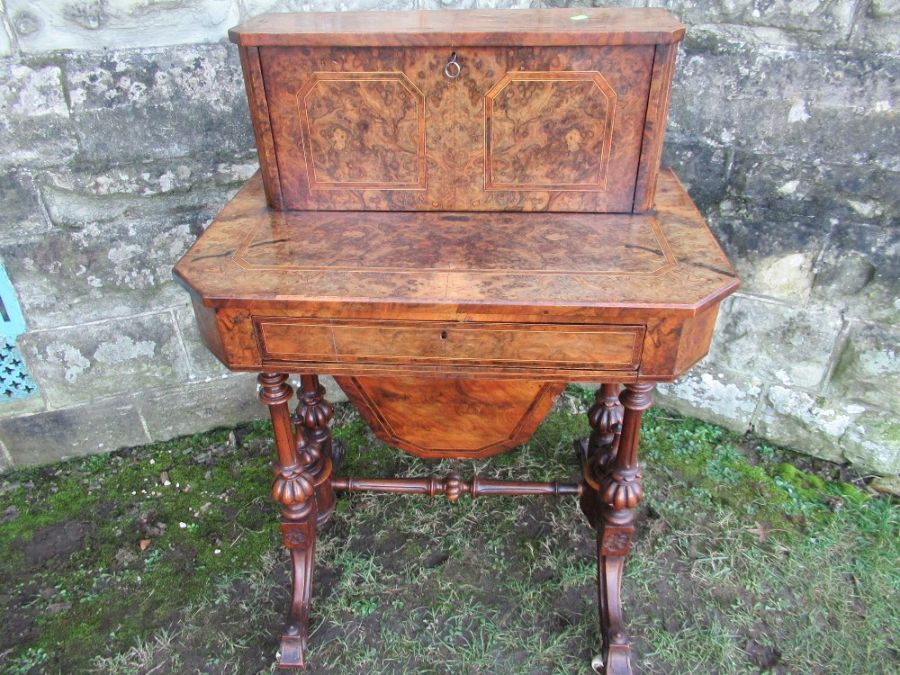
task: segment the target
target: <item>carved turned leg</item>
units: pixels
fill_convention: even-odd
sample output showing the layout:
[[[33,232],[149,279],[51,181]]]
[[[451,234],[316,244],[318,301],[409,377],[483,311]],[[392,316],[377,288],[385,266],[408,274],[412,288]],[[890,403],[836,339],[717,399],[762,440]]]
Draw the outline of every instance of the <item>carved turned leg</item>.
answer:
[[[278,666],[284,668],[304,667],[304,656],[307,640],[307,628],[316,534],[317,501],[314,497],[316,493],[316,477],[312,472],[317,453],[311,452],[302,434],[296,434],[288,406],[292,391],[284,374],[263,373],[258,376],[260,387],[259,399],[269,407],[274,431],[278,461],[274,468],[275,478],[272,491],[273,497],[281,506],[281,528],[283,544],[290,551],[292,562],[292,599],[277,658]]]
[[[581,502],[582,508],[597,532],[598,554],[598,596],[602,644],[602,673],[609,675],[631,675],[630,647],[624,626],[620,591],[625,559],[630,550],[633,533],[634,509],[643,497],[640,470],[636,461],[642,412],[652,405],[652,384],[628,384],[618,397],[618,385],[604,385],[598,390],[595,403],[587,414],[593,430],[590,438],[582,447],[583,472],[585,487]]]
[[[333,406],[324,398],[325,388],[320,384],[317,375],[303,375],[294,420],[299,427],[297,435],[298,443],[304,443],[311,459],[309,471],[316,481],[317,524],[321,528],[331,516],[335,507],[335,494],[331,483],[332,469],[332,439],[329,424],[333,414]]]

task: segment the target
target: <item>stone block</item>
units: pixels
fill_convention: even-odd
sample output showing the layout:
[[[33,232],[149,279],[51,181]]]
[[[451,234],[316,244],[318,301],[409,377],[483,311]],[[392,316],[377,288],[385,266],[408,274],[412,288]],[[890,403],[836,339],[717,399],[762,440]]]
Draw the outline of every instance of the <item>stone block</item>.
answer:
[[[735,266],[745,291],[798,303],[808,297],[845,308],[852,315],[890,322],[896,311],[893,301],[900,276],[897,260],[898,230],[891,225],[900,217],[900,194],[896,190],[899,174],[863,164],[843,165],[823,162],[797,163],[779,157],[755,155],[746,152],[700,144],[669,143],[665,159],[680,174]],[[874,285],[860,293],[871,281]],[[871,301],[862,301],[871,294]]]
[[[162,388],[186,381],[189,375],[186,357],[170,313],[166,312],[24,334],[18,341],[33,376],[51,407],[66,407],[106,397],[154,388]]]
[[[181,300],[180,291],[171,278],[171,263],[178,259],[169,249],[185,250],[191,239],[192,223],[176,222],[171,223],[159,222],[142,230],[139,236],[127,236],[127,225],[87,230],[80,239],[65,231],[55,230],[36,244],[18,243],[0,247],[0,251],[17,292],[29,327],[33,329],[46,329],[167,308]]]
[[[710,216],[710,225],[730,258],[742,284],[742,291],[783,301],[796,305],[802,304],[810,295],[815,280],[814,263],[817,254],[826,241],[827,231],[817,231],[805,221],[760,221],[737,214],[728,214],[723,216]]]
[[[267,417],[267,410],[257,399],[255,378],[254,374],[238,374],[211,382],[190,384],[180,388],[149,393],[136,398],[136,404],[146,424],[146,428],[154,441],[162,441],[177,437],[206,431],[216,428],[234,426],[244,422]]]
[[[5,57],[11,55],[13,52],[13,45],[9,35],[6,30],[0,30],[0,57]],[[0,19],[6,19],[1,14]]]
[[[694,0],[648,0],[647,5],[667,7],[689,26],[722,24],[744,26],[768,31],[767,41],[775,40],[805,45],[838,45],[845,44],[853,29],[856,4],[853,0],[826,0],[809,3],[783,0],[761,3],[754,0],[712,0],[704,3]],[[780,34],[776,39],[771,33]]]
[[[32,178],[27,172],[13,170],[0,173],[0,245],[27,241],[32,242],[44,235],[52,228],[44,216]]]
[[[1,440],[0,443],[0,475],[9,471],[13,469],[13,464],[12,459]]]
[[[5,400],[0,403],[0,418],[13,417],[41,412],[46,410],[46,404],[41,396],[31,396],[27,398],[12,400]]]
[[[40,237],[0,239],[0,253],[17,291],[31,329],[42,329],[163,309],[184,303],[184,295],[172,279],[171,268],[242,182],[256,170],[256,163],[246,156],[228,161],[200,156],[190,160],[123,167],[104,172],[88,173],[56,171],[41,172],[36,179],[54,227]]]
[[[320,383],[325,387],[326,391],[325,395],[327,400],[332,403],[341,402],[346,402],[348,399],[346,395],[331,376],[320,376]],[[295,392],[299,390],[300,386],[300,381],[299,376],[293,375],[289,380],[290,385],[292,386]]]
[[[900,473],[900,422],[895,411],[891,412],[871,410],[857,417],[848,429],[842,440],[842,445],[845,458],[855,466],[880,474],[889,475]]]
[[[813,263],[827,241],[828,228],[822,226],[822,212],[812,209],[806,214],[800,205],[786,210],[781,203],[790,196],[776,195],[755,201],[746,194],[747,177],[760,170],[757,165],[765,165],[767,159],[728,149],[694,144],[670,143],[664,161],[676,170],[734,265],[745,291],[797,303],[808,297],[814,282]]]
[[[751,378],[742,378],[729,374],[712,371],[702,363],[672,384],[661,384],[657,386],[656,400],[661,406],[675,410],[682,414],[700,418],[742,433],[750,429],[752,420],[762,390],[761,382]]]
[[[796,305],[810,298],[832,307],[849,308],[853,316],[890,316],[895,310],[888,289],[896,285],[896,277],[873,277],[875,269],[865,254],[835,249],[828,228],[820,226],[817,232],[809,220],[757,220],[761,215],[753,213],[733,214],[712,213],[709,219],[711,226],[731,259],[740,278],[744,292],[780,299]],[[871,295],[872,303],[852,306]],[[850,289],[847,294],[835,293],[836,287]],[[824,257],[819,252],[823,250],[832,252]]]
[[[230,371],[209,351],[202,341],[192,306],[180,306],[173,311],[187,354],[190,366],[192,379],[201,381],[218,380],[228,375]],[[187,292],[182,290],[182,299],[187,298]]]
[[[156,392],[139,397],[137,405],[148,430],[154,441],[161,441],[180,436],[197,433],[221,427],[230,427],[255,419],[269,419],[268,409],[258,401],[255,373],[238,373],[212,381],[191,384],[174,390]],[[320,380],[326,388],[326,398],[332,403],[348,400],[331,377],[324,377]],[[297,390],[300,384],[292,377],[291,385]],[[296,397],[290,403],[292,410],[297,402]]]
[[[0,158],[0,166],[16,168],[24,166],[45,166],[67,161],[77,150],[77,142],[63,88],[62,71],[58,65],[41,64],[32,66],[15,59],[4,59],[0,64]]]
[[[224,45],[192,45],[151,51],[112,51],[69,54],[66,59],[66,82],[72,109],[72,120],[80,141],[83,160],[103,163],[143,161],[153,159],[248,152],[255,147],[237,49]]]
[[[845,460],[842,439],[856,418],[866,410],[863,406],[816,397],[809,393],[772,384],[763,398],[762,406],[755,422],[755,432],[772,442],[791,448],[804,448],[817,457],[837,462]]]
[[[359,11],[429,9],[417,0],[344,0],[338,5],[332,0],[241,0],[241,21],[265,13],[273,13],[307,11]]]
[[[734,164],[734,149],[721,146],[695,142],[677,141],[668,136],[664,146],[663,165],[674,169],[697,206],[707,218],[731,192],[731,174]]]
[[[145,47],[219,41],[226,35],[227,29],[236,23],[239,15],[238,4],[235,0],[181,0],[177,2],[147,2],[143,0],[104,0],[100,2],[85,2],[77,0],[6,0],[6,8],[11,18],[20,48],[25,52],[42,52],[58,50],[94,50],[112,48]]]
[[[96,221],[106,221],[125,215],[135,218],[167,214],[170,203],[156,197],[171,199],[181,198],[173,204],[179,210],[194,206],[202,206],[210,191],[230,195],[235,191],[259,169],[256,152],[252,149],[239,153],[205,155],[197,153],[184,157],[152,161],[147,159],[128,164],[118,164],[109,169],[74,163],[66,167],[36,172],[36,182],[47,194],[47,206],[55,223],[73,227]],[[57,202],[65,195],[84,198],[84,203]],[[197,196],[190,194],[199,191]]]
[[[891,108],[895,98],[893,76],[898,64],[897,53],[870,53],[802,48],[775,48],[764,39],[754,40],[732,34],[733,26],[689,27],[678,60],[674,86],[676,90],[701,91],[716,91],[724,102],[739,99],[791,101],[794,122],[803,121],[808,106],[842,107],[872,112]]]
[[[864,50],[889,54],[900,54],[900,9],[896,0],[871,0],[864,5],[864,11],[859,13],[850,43],[853,47]]]
[[[754,166],[743,175],[742,194],[760,212],[788,214],[795,217],[826,222],[830,225],[841,222],[859,222],[891,228],[900,216],[900,196],[896,189],[900,181],[900,172],[891,171],[863,163],[851,164],[835,164],[819,161],[798,166],[786,161],[772,160],[765,169],[763,163]]]
[[[900,231],[895,227],[881,227],[852,223],[838,223],[832,231],[827,246],[817,264],[816,275],[812,290],[813,299],[840,307],[849,316],[869,321],[876,321],[893,325],[900,324]]]
[[[69,111],[63,91],[62,72],[58,65],[38,65],[32,66],[16,60],[4,61],[4,75],[2,88],[0,88],[0,111],[10,116],[22,118],[68,117]]]
[[[898,173],[863,163],[840,163],[818,160],[806,163],[771,155],[762,155],[734,148],[693,141],[687,143],[672,140],[666,143],[664,163],[674,168],[688,187],[699,208],[709,217],[739,217],[754,221],[775,220],[784,231],[784,236],[796,241],[785,221],[796,221],[804,224],[807,229],[823,231],[822,223],[845,219],[855,223],[863,219],[868,223],[889,226],[900,214],[900,199],[895,188],[900,177]],[[804,233],[803,241],[810,237]]]
[[[744,201],[741,205],[750,212],[784,221],[789,218],[819,222],[836,220],[861,221],[888,226],[900,215],[900,197],[896,189],[900,174],[876,165],[863,162],[842,161],[839,156],[798,163],[784,157],[736,152],[730,171],[732,199]],[[887,157],[889,152],[886,148],[881,155]]]
[[[744,296],[734,296],[723,304],[709,358],[710,368],[724,368],[738,374],[784,385],[812,388],[819,386],[827,372],[831,356],[842,322],[837,311],[793,307]]]
[[[268,419],[269,414],[266,407],[258,401],[255,373],[236,373],[216,380],[191,384],[177,389],[155,392],[139,397],[137,403],[139,410],[154,441],[161,441],[180,436],[197,433],[221,427],[229,427],[255,419]],[[326,398],[333,403],[348,400],[331,377],[324,377],[320,380],[326,388]],[[291,383],[296,392],[300,383],[293,377]],[[292,409],[296,406],[297,400],[295,396],[290,403]]]
[[[18,467],[46,464],[79,456],[110,451],[120,447],[140,445],[149,442],[139,415],[132,404],[121,399],[114,399],[61,410],[50,411],[16,418],[0,420],[0,441],[5,445],[14,465]]]
[[[814,277],[813,270],[815,251],[808,251],[771,256],[758,261],[748,272],[742,275],[743,288],[747,291],[796,303],[804,303],[809,297]]]
[[[832,377],[830,389],[833,393],[851,400],[860,401],[870,405],[900,412],[900,329],[876,324],[855,324],[851,330]]]
[[[716,146],[731,147],[753,154],[779,157],[786,160],[816,162],[835,157],[838,161],[859,158],[871,166],[890,171],[899,169],[895,149],[900,141],[900,134],[892,111],[879,109],[868,112],[856,109],[805,104],[798,111],[798,101],[744,99],[720,100],[711,106],[707,97],[697,96],[694,86],[673,88],[668,137],[677,142],[703,142]]]
[[[450,9],[486,9],[505,8],[520,9],[537,6],[544,7],[591,6],[591,3],[584,0],[544,0],[540,4],[527,0],[422,0],[422,8],[431,10]],[[621,2],[605,3],[605,6],[611,6],[629,4]]]

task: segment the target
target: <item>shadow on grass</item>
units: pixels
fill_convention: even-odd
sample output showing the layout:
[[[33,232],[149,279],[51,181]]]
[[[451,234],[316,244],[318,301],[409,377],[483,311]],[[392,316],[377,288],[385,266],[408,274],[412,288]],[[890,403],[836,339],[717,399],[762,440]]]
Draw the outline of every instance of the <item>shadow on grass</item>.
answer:
[[[2,476],[0,480],[0,669],[8,673],[238,673],[269,672],[287,599],[288,571],[269,494],[272,446],[264,423]],[[643,426],[642,454],[647,498],[640,509],[637,541],[625,582],[626,612],[635,644],[637,670],[646,673],[895,673],[900,623],[895,605],[900,580],[897,507],[887,500],[871,498],[831,464],[816,463],[692,419],[651,410]],[[318,542],[309,672],[587,673],[597,646],[593,535],[572,499],[498,498],[447,502],[407,496],[354,495],[340,499],[335,517]],[[588,433],[584,412],[590,395],[571,387],[526,446],[487,461],[428,463],[384,447],[348,406],[338,406],[334,435],[346,447],[345,475],[418,475],[456,470],[512,479],[563,479],[577,475],[571,441]]]

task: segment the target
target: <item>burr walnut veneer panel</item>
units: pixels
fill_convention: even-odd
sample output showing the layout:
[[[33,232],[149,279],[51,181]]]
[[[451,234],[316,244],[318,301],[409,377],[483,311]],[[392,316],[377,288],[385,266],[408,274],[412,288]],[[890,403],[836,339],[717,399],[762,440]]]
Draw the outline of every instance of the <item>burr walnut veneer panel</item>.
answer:
[[[440,44],[435,33],[423,44],[420,34],[398,44],[376,30],[357,35],[335,34],[331,45],[318,39],[326,27],[342,26],[326,15],[310,14],[285,22],[281,41],[275,39],[278,24],[261,19],[232,31],[232,39],[239,41],[270,206],[281,209],[631,212],[647,210],[652,203],[674,56],[673,44],[682,37],[671,20],[663,37],[657,29],[616,40],[617,14],[601,10],[562,10],[527,13],[503,11],[482,13],[485,27],[495,26],[498,14],[532,29],[529,39],[508,31],[506,43],[484,31],[484,41],[454,39]],[[594,32],[559,33],[558,26],[585,20]],[[376,27],[385,19],[375,12],[370,18]]]
[[[432,378],[403,376],[395,377],[380,375],[376,377],[337,376],[336,380],[379,438],[390,445],[421,457],[440,459],[451,457],[472,459],[493,455],[525,442],[536,429],[565,385],[560,383],[525,380],[502,381],[461,379],[436,381]]]
[[[354,322],[330,320],[254,317],[262,357],[268,361],[356,363],[410,363],[456,365],[474,364],[605,370],[634,370],[639,363],[644,329],[638,326],[557,325],[515,323],[472,323],[358,321]]]
[[[256,176],[232,199],[175,268],[175,273],[207,307],[244,307],[264,317],[290,310],[304,317],[553,323],[611,323],[644,324],[651,318],[691,317],[733,291],[738,283],[730,264],[677,178],[669,170],[661,173],[654,214],[439,213],[315,212],[277,211],[267,208],[261,181]]]

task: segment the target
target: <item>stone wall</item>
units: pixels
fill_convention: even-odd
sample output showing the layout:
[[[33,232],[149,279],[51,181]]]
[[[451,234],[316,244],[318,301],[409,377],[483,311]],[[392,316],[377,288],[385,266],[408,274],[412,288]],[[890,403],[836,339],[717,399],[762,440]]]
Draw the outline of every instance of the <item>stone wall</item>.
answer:
[[[257,165],[236,50],[224,40],[227,27],[262,11],[511,6],[528,7],[527,0],[377,0],[1,0],[0,5],[0,258],[14,286],[28,326],[17,342],[41,396],[0,404],[0,469],[165,439],[259,416],[252,377],[228,375],[199,343],[186,295],[171,279],[170,267]],[[900,193],[896,104],[900,10],[895,0],[756,0],[651,0],[648,4],[669,6],[688,26],[673,96],[665,160],[679,172],[745,280],[742,292],[724,306],[712,352],[683,382],[660,388],[660,399],[668,406],[823,457],[883,474],[900,470],[900,358],[898,354],[898,199]]]

